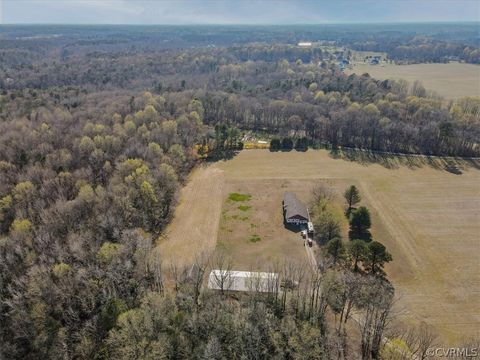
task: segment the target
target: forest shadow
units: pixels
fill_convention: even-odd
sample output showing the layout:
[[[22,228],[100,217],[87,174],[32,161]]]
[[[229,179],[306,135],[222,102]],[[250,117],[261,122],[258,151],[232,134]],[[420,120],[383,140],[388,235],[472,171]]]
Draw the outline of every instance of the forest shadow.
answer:
[[[374,164],[378,164],[388,169],[397,169],[403,166],[412,169],[427,167],[442,171],[446,171],[456,175],[460,175],[469,168],[480,169],[480,158],[443,157],[424,155],[390,154],[365,150],[347,149],[331,150],[329,155],[334,159],[338,159],[356,162],[362,165],[366,166]]]
[[[224,150],[222,151],[217,151],[210,153],[208,157],[204,160],[208,163],[212,163],[214,162],[221,161],[230,160],[237,156],[240,151],[241,150]]]

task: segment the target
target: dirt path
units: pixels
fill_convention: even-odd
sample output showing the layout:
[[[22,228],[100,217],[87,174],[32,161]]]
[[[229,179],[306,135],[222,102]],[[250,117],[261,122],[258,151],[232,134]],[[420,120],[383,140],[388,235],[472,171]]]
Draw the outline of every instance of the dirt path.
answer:
[[[304,242],[304,246],[306,250],[307,258],[308,261],[313,270],[316,271],[317,268],[318,270],[318,264],[314,254],[313,250],[308,244],[306,240]]]
[[[175,217],[166,230],[165,235],[158,240],[158,246],[163,258],[167,261],[173,260],[180,266],[194,263],[195,256],[205,251],[215,250],[217,238],[217,233],[223,200],[222,196],[224,183],[223,171],[213,166],[203,166],[196,169],[191,175],[187,185],[181,190],[179,203],[175,212]]]

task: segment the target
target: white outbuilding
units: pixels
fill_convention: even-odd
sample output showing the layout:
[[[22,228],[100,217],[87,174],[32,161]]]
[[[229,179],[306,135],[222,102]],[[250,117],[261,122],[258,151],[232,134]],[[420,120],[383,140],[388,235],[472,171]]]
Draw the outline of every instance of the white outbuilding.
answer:
[[[208,283],[208,288],[216,290],[254,292],[273,292],[278,286],[278,273],[257,272],[239,271],[216,270],[212,270],[209,276]]]

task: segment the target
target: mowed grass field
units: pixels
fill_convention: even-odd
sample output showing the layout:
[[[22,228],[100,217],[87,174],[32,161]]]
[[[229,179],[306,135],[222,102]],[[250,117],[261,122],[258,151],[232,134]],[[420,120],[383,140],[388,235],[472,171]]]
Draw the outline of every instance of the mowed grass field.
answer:
[[[246,150],[232,159],[210,165],[195,173],[183,194],[174,220],[165,239],[160,240],[159,247],[165,259],[173,257],[178,261],[190,261],[200,249],[226,250],[241,269],[261,269],[283,258],[307,261],[304,248],[298,235],[285,229],[281,217],[281,199],[285,190],[295,191],[302,200],[309,202],[311,189],[320,182],[330,186],[340,195],[347,184],[356,184],[360,189],[364,204],[370,208],[373,222],[372,237],[384,243],[395,259],[387,268],[388,276],[397,288],[398,307],[402,309],[402,316],[413,321],[425,321],[436,328],[445,344],[451,344],[469,337],[479,336],[480,322],[480,264],[479,257],[480,243],[480,166],[478,162],[411,157],[379,156],[373,158],[365,153],[335,156],[323,150],[304,152],[272,153],[266,150]],[[233,192],[251,195],[250,200],[243,202],[230,202],[227,197]],[[213,175],[211,182],[206,179]]]
[[[360,74],[369,73],[373,78],[382,79],[403,79],[412,83],[416,80],[420,80],[427,90],[432,90],[446,99],[455,99],[468,96],[480,96],[480,65],[453,62],[446,64],[419,64],[405,65],[385,64],[383,65],[355,64],[353,69],[347,69],[346,72]]]
[[[230,255],[233,261],[234,267],[239,270],[267,271],[276,264],[281,264],[285,259],[285,254],[288,254],[289,260],[299,263],[306,263],[306,254],[303,241],[299,232],[290,231],[284,227],[282,209],[283,191],[292,188],[292,184],[287,181],[247,179],[226,179],[225,196],[218,235],[217,249]],[[248,201],[232,201],[228,195],[237,193],[244,194],[250,197]]]

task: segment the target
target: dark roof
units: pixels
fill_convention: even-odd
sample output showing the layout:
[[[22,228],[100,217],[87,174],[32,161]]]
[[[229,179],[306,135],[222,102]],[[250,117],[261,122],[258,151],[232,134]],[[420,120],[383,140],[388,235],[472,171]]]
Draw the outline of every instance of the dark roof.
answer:
[[[309,219],[307,208],[301,201],[297,199],[294,193],[290,192],[285,192],[284,195],[283,205],[285,212],[285,218],[291,218],[297,215],[301,216],[306,219]]]

